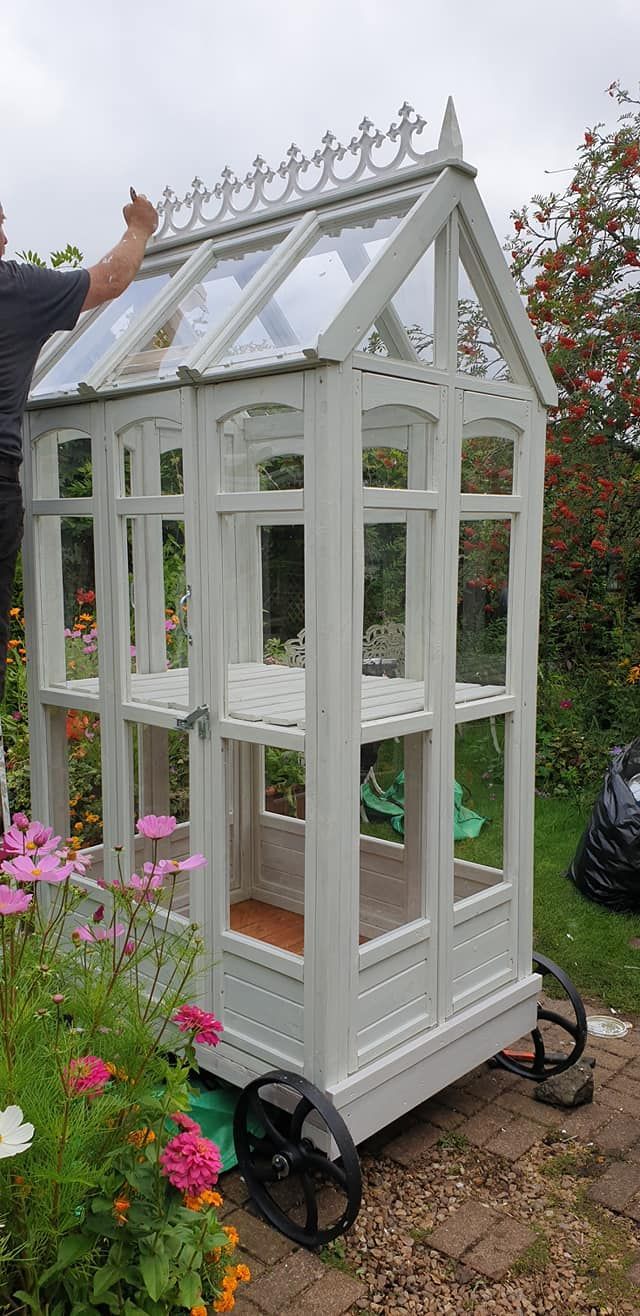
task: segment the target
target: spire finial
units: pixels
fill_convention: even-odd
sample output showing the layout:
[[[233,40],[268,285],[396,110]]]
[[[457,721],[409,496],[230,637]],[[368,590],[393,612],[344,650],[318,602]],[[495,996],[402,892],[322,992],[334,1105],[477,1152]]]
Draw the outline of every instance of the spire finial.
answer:
[[[463,146],[461,133],[452,97],[449,95],[442,124],[438,146],[439,153],[449,158],[463,158]]]

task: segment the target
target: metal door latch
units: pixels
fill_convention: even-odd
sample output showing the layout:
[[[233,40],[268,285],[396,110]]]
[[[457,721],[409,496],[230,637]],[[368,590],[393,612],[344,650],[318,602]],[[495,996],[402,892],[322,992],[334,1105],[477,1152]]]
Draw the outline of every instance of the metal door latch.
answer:
[[[208,738],[210,730],[210,717],[208,705],[201,705],[187,713],[184,718],[178,718],[176,722],[177,729],[191,731],[197,724],[199,737],[202,739]]]

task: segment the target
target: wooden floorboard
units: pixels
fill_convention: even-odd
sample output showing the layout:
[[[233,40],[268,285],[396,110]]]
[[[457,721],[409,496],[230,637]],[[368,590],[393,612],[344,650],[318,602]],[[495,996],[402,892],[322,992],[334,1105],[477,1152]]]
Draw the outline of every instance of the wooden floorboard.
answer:
[[[302,915],[256,900],[252,899],[232,904],[230,921],[232,930],[291,952],[302,956],[304,949],[304,919]]]

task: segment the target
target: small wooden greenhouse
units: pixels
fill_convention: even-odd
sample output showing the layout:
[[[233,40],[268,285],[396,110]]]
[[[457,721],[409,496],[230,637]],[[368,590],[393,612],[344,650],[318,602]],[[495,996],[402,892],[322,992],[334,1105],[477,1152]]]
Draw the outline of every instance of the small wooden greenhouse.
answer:
[[[436,150],[420,151],[424,122],[406,105],[386,136],[365,119],[346,148],[329,133],[310,160],[293,144],[275,172],[260,157],[242,182],[227,169],[211,191],[197,178],[184,201],[165,191],[159,228],[136,283],[120,298],[46,344],[34,379],[25,436],[28,519],[25,546],[25,593],[29,630],[33,811],[68,836],[88,780],[92,794],[78,831],[93,843],[95,863],[86,899],[103,900],[94,880],[120,844],[139,862],[134,819],[144,812],[177,815],[171,853],[205,852],[209,867],[181,889],[178,916],[201,925],[208,950],[200,1000],[225,1023],[218,1050],[201,1049],[201,1065],[239,1088],[273,1070],[316,1084],[358,1142],[535,1027],[540,978],[532,969],[532,870],[536,662],[546,408],[557,401],[554,384],[482,204],[450,101]],[[454,780],[471,806],[485,805],[485,860],[469,859],[453,835]]]

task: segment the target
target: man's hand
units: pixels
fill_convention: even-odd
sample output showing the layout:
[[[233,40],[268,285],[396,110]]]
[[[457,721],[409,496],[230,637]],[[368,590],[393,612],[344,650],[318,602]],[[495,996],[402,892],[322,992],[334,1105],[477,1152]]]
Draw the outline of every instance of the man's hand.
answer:
[[[131,202],[122,209],[127,228],[120,242],[100,262],[89,269],[90,285],[82,310],[94,308],[121,295],[133,280],[141,265],[147,241],[156,229],[159,221],[157,211],[144,195],[139,195],[131,188]]]
[[[136,193],[131,189],[132,201],[123,208],[124,219],[128,229],[142,233],[147,237],[151,236],[158,226],[158,215],[155,208],[144,195]]]

